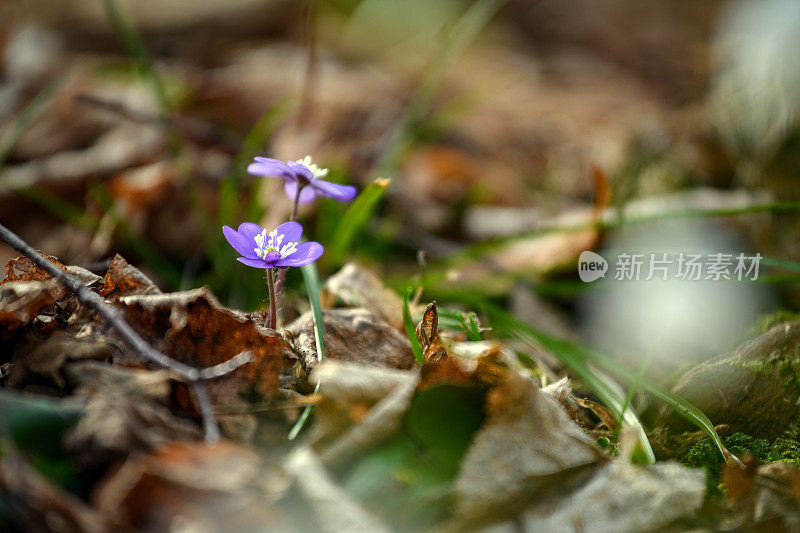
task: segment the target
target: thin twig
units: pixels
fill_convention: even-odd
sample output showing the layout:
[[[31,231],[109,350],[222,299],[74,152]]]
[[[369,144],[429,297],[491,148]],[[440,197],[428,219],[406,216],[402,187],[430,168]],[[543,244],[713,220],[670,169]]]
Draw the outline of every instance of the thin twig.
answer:
[[[128,345],[144,359],[172,371],[188,383],[195,393],[204,428],[207,442],[212,443],[219,440],[219,428],[214,415],[214,410],[205,388],[203,380],[218,377],[234,370],[249,361],[251,357],[240,354],[225,363],[203,370],[187,365],[163,354],[152,347],[125,321],[119,310],[111,305],[81,282],[58,267],[2,224],[0,224],[0,239],[19,252],[30,258],[36,265],[50,274],[60,283],[74,293],[82,303],[91,307],[113,328]]]

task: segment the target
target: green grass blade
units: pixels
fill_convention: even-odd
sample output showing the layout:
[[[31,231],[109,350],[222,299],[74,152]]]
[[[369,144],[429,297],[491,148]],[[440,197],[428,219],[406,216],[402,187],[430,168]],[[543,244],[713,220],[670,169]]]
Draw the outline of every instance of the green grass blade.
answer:
[[[321,288],[318,272],[314,263],[301,267],[311,307],[314,320],[314,330],[318,364],[323,361],[323,316],[319,296]],[[288,436],[289,440],[294,440],[304,426],[313,408],[313,405],[307,405],[298,420],[290,431]],[[319,383],[317,383],[314,391],[315,395],[319,389]]]
[[[127,17],[116,0],[103,0],[104,7],[115,32],[119,37],[127,54],[134,63],[139,74],[149,81],[158,99],[163,112],[171,111],[171,106],[166,89],[162,81],[155,71],[152,61],[137,30]]]
[[[390,183],[390,179],[378,178],[363,191],[353,202],[344,214],[331,243],[327,248],[326,259],[327,264],[334,268],[341,265],[357,234],[373,217],[374,212],[387,190]]]
[[[641,366],[636,376],[635,380],[631,383],[622,408],[622,413],[619,418],[619,421],[613,435],[613,441],[618,442],[619,433],[623,422],[624,416],[633,400],[633,397],[637,390],[651,361],[653,352],[652,349],[646,357]]]
[[[411,316],[409,306],[409,302],[413,289],[409,287],[404,297],[403,304],[403,316],[404,326],[409,340],[411,344],[413,353],[417,364],[421,365],[425,363],[425,361],[419,341],[416,335],[415,328]]]
[[[788,270],[794,272],[800,272],[800,263],[793,261],[766,257],[762,257],[760,263],[761,265],[765,266],[769,266],[782,269]]]

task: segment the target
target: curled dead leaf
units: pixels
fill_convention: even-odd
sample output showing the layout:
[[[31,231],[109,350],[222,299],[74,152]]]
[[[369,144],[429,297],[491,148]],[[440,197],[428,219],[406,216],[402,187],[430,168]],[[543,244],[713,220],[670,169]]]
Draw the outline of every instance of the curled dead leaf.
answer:
[[[39,281],[11,281],[0,284],[0,325],[2,329],[0,337],[7,338],[13,335],[16,330],[30,323],[44,310],[53,303],[62,299],[66,294],[66,290],[54,279]]]
[[[503,382],[488,391],[486,402],[487,423],[477,432],[462,462],[454,486],[456,497],[456,515],[461,523],[482,522],[492,516],[503,516],[537,492],[556,485],[569,483],[577,476],[603,462],[603,455],[591,439],[572,422],[559,404],[536,387],[532,380],[515,369],[511,361],[506,361],[507,371]]]
[[[401,332],[403,328],[402,307],[402,301],[396,293],[385,286],[375,273],[354,263],[347,263],[344,267],[326,281],[324,291],[329,300],[339,298],[349,306],[365,308]],[[330,301],[328,307],[332,307],[333,302]]]
[[[323,312],[324,335],[324,358],[353,362],[365,365],[404,369],[411,369],[414,365],[414,358],[408,339],[388,324],[365,309],[356,308],[352,309],[332,309]],[[316,344],[314,334],[313,315],[309,312],[300,317],[287,327],[286,331],[292,336],[295,352],[299,354],[304,368],[311,369],[317,364]]]
[[[182,362],[201,368],[211,367],[225,362],[245,351],[252,353],[252,361],[210,385],[233,381],[239,384],[240,392],[247,392],[243,388],[251,388],[265,396],[271,395],[278,388],[278,377],[282,368],[284,355],[290,355],[287,346],[281,337],[275,333],[264,329],[242,315],[222,306],[208,289],[202,288],[188,291],[163,294],[145,294],[120,297],[126,320],[164,353]]]
[[[438,311],[435,301],[428,304],[423,314],[423,317],[415,332],[423,352],[423,355],[426,361],[435,361],[441,359],[446,358],[448,354],[442,343],[438,330]]]
[[[40,281],[52,278],[50,274],[36,265],[30,258],[22,256],[9,260],[6,264],[6,275],[0,284],[17,281]],[[44,254],[43,255],[62,270],[68,269],[54,257]]]
[[[121,256],[117,253],[110,263],[104,278],[104,284],[102,289],[99,294],[107,299],[116,299],[122,296],[136,295],[141,294],[160,294],[161,292],[154,283],[135,267],[131,265]]]

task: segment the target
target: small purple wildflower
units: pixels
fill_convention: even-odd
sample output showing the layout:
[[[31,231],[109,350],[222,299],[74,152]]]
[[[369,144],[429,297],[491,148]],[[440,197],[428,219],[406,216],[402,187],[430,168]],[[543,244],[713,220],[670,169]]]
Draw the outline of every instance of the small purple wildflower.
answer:
[[[249,165],[247,171],[251,174],[266,177],[284,178],[286,180],[284,185],[287,196],[293,201],[297,198],[298,187],[300,188],[299,203],[306,203],[314,200],[317,194],[345,202],[349,202],[357,195],[356,187],[337,184],[322,180],[328,173],[328,169],[321,168],[313,163],[309,155],[300,160],[283,162],[272,158],[255,157],[255,162]]]
[[[285,222],[270,232],[254,223],[246,222],[238,226],[238,231],[228,226],[223,226],[223,233],[229,244],[243,256],[236,259],[248,266],[267,269],[278,268],[299,267],[313,262],[323,254],[323,246],[317,242],[311,242],[299,243],[303,230],[302,226],[296,222]]]

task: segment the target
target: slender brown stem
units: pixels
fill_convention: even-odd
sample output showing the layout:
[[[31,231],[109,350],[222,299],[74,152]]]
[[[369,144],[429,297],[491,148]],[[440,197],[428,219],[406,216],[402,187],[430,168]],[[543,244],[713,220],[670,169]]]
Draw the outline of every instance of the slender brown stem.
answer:
[[[220,436],[219,428],[214,415],[214,409],[205,389],[204,381],[206,377],[203,370],[188,365],[169,357],[150,346],[124,319],[118,309],[109,304],[100,296],[91,290],[82,282],[57,266],[0,223],[0,239],[19,252],[30,258],[36,265],[50,274],[60,283],[75,294],[79,301],[95,310],[141,358],[168,369],[185,381],[194,391],[204,428],[206,441],[210,443],[218,441]],[[237,356],[237,360],[224,367],[218,365],[208,370],[210,376],[215,377],[231,371],[250,361],[250,356]]]
[[[276,294],[274,280],[274,268],[267,269],[268,288],[270,304],[270,308],[267,327],[274,330],[276,329],[277,310],[276,301]]]
[[[290,218],[290,221],[296,221],[297,214],[299,202],[300,193],[304,187],[306,185],[298,181],[298,188],[295,196],[293,208]],[[280,270],[276,286],[276,300],[279,298],[285,279],[288,269],[284,268]]]
[[[290,221],[296,221],[299,202],[300,194],[302,190],[306,185],[306,183],[298,181],[298,188],[294,200],[293,209],[290,217]]]

